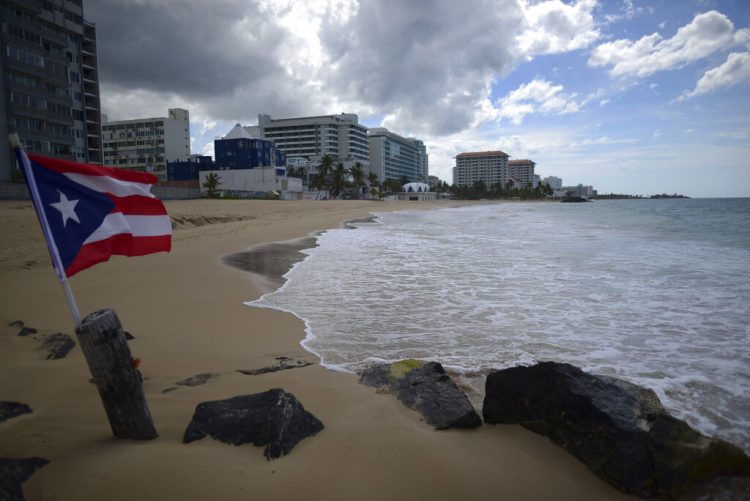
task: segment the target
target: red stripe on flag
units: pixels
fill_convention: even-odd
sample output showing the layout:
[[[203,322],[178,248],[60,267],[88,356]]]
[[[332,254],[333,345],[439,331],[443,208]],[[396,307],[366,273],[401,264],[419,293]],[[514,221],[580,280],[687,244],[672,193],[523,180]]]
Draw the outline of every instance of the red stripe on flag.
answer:
[[[158,252],[169,252],[171,248],[171,235],[144,237],[135,237],[131,234],[118,234],[106,239],[83,245],[75,259],[66,270],[66,275],[70,277],[77,273],[98,263],[108,261],[111,255],[140,256]]]
[[[116,207],[110,212],[121,212],[126,215],[168,215],[166,208],[161,200],[157,198],[152,198],[136,195],[131,196],[119,197],[109,194],[107,194]]]
[[[105,176],[128,182],[134,182],[153,185],[158,182],[158,178],[152,174],[90,164],[81,163],[42,156],[37,154],[28,153],[28,157],[36,163],[56,172],[63,174],[68,173],[75,173],[92,176]]]

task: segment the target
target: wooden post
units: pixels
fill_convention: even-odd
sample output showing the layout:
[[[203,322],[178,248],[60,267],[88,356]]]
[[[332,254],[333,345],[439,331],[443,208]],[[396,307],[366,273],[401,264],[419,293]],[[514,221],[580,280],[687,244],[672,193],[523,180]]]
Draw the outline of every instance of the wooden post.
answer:
[[[114,310],[104,308],[87,316],[76,329],[76,334],[103,403],[114,435],[119,438],[142,439],[152,439],[158,437],[144,395],[141,375],[133,365],[131,355],[122,326]]]

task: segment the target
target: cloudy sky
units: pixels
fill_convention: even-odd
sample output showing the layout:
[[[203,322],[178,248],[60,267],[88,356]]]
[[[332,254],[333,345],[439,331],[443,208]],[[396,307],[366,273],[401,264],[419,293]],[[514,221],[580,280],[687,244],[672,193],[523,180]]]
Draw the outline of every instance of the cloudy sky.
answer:
[[[451,183],[455,155],[464,151],[503,150],[513,158],[530,158],[537,162],[537,174],[560,176],[565,184],[591,184],[602,193],[650,194],[675,191],[693,196],[750,196],[750,11],[745,0],[543,0],[210,0],[90,0],[85,3],[85,16],[97,25],[102,105],[110,120],[166,115],[168,107],[190,109],[192,152],[213,154],[213,139],[228,132],[234,124],[256,125],[258,112],[277,118],[321,114],[356,113],[365,126],[384,126],[399,134],[425,140],[430,156],[430,172]]]

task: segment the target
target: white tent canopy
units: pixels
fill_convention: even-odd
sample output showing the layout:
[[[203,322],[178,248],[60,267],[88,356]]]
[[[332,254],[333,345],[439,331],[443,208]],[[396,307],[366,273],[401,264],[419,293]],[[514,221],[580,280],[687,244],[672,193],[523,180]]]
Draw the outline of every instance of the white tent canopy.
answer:
[[[419,182],[411,182],[403,185],[402,188],[403,192],[430,192],[430,187],[428,184]]]

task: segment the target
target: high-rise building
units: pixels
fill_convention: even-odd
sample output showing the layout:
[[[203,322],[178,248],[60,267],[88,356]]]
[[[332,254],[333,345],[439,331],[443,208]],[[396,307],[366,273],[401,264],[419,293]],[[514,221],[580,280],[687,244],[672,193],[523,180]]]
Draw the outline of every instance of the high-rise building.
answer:
[[[534,187],[534,172],[535,162],[527,159],[522,159],[518,160],[508,160],[508,178],[514,180],[515,187]]]
[[[367,128],[359,124],[357,114],[343,114],[294,118],[274,119],[266,114],[259,114],[258,119],[259,134],[261,138],[274,141],[275,145],[289,157],[301,157],[309,160],[316,165],[324,155],[331,155],[335,162],[343,162],[347,168],[357,162],[367,168],[370,159]]]
[[[168,110],[168,117],[141,118],[115,121],[106,121],[102,127],[104,149],[103,154],[105,165],[155,174],[161,180],[167,180],[166,161],[187,161],[190,153],[189,110],[175,108]]]
[[[484,182],[487,187],[500,183],[504,186],[509,179],[508,172],[508,161],[509,155],[501,151],[485,151],[483,152],[468,152],[462,153],[456,156],[456,164],[453,170],[453,184],[457,186],[470,186],[479,181]]]
[[[95,163],[102,163],[98,70],[96,50],[96,30],[94,25],[85,21],[82,0],[0,0],[0,67],[3,77],[0,81],[0,92],[4,98],[0,101],[0,136],[6,138],[9,132],[17,132],[25,148],[30,151],[58,158]],[[12,179],[15,159],[6,139],[0,140],[0,181]]]
[[[410,181],[426,181],[428,174],[428,157],[424,143],[420,140],[412,138],[406,138],[391,132],[385,128],[370,128],[369,132],[370,172],[374,172],[381,181],[391,179],[399,181],[406,177]]]
[[[562,188],[562,179],[558,177],[554,176],[548,176],[542,180],[542,182],[547,184],[548,185],[554,190],[558,190]]]

